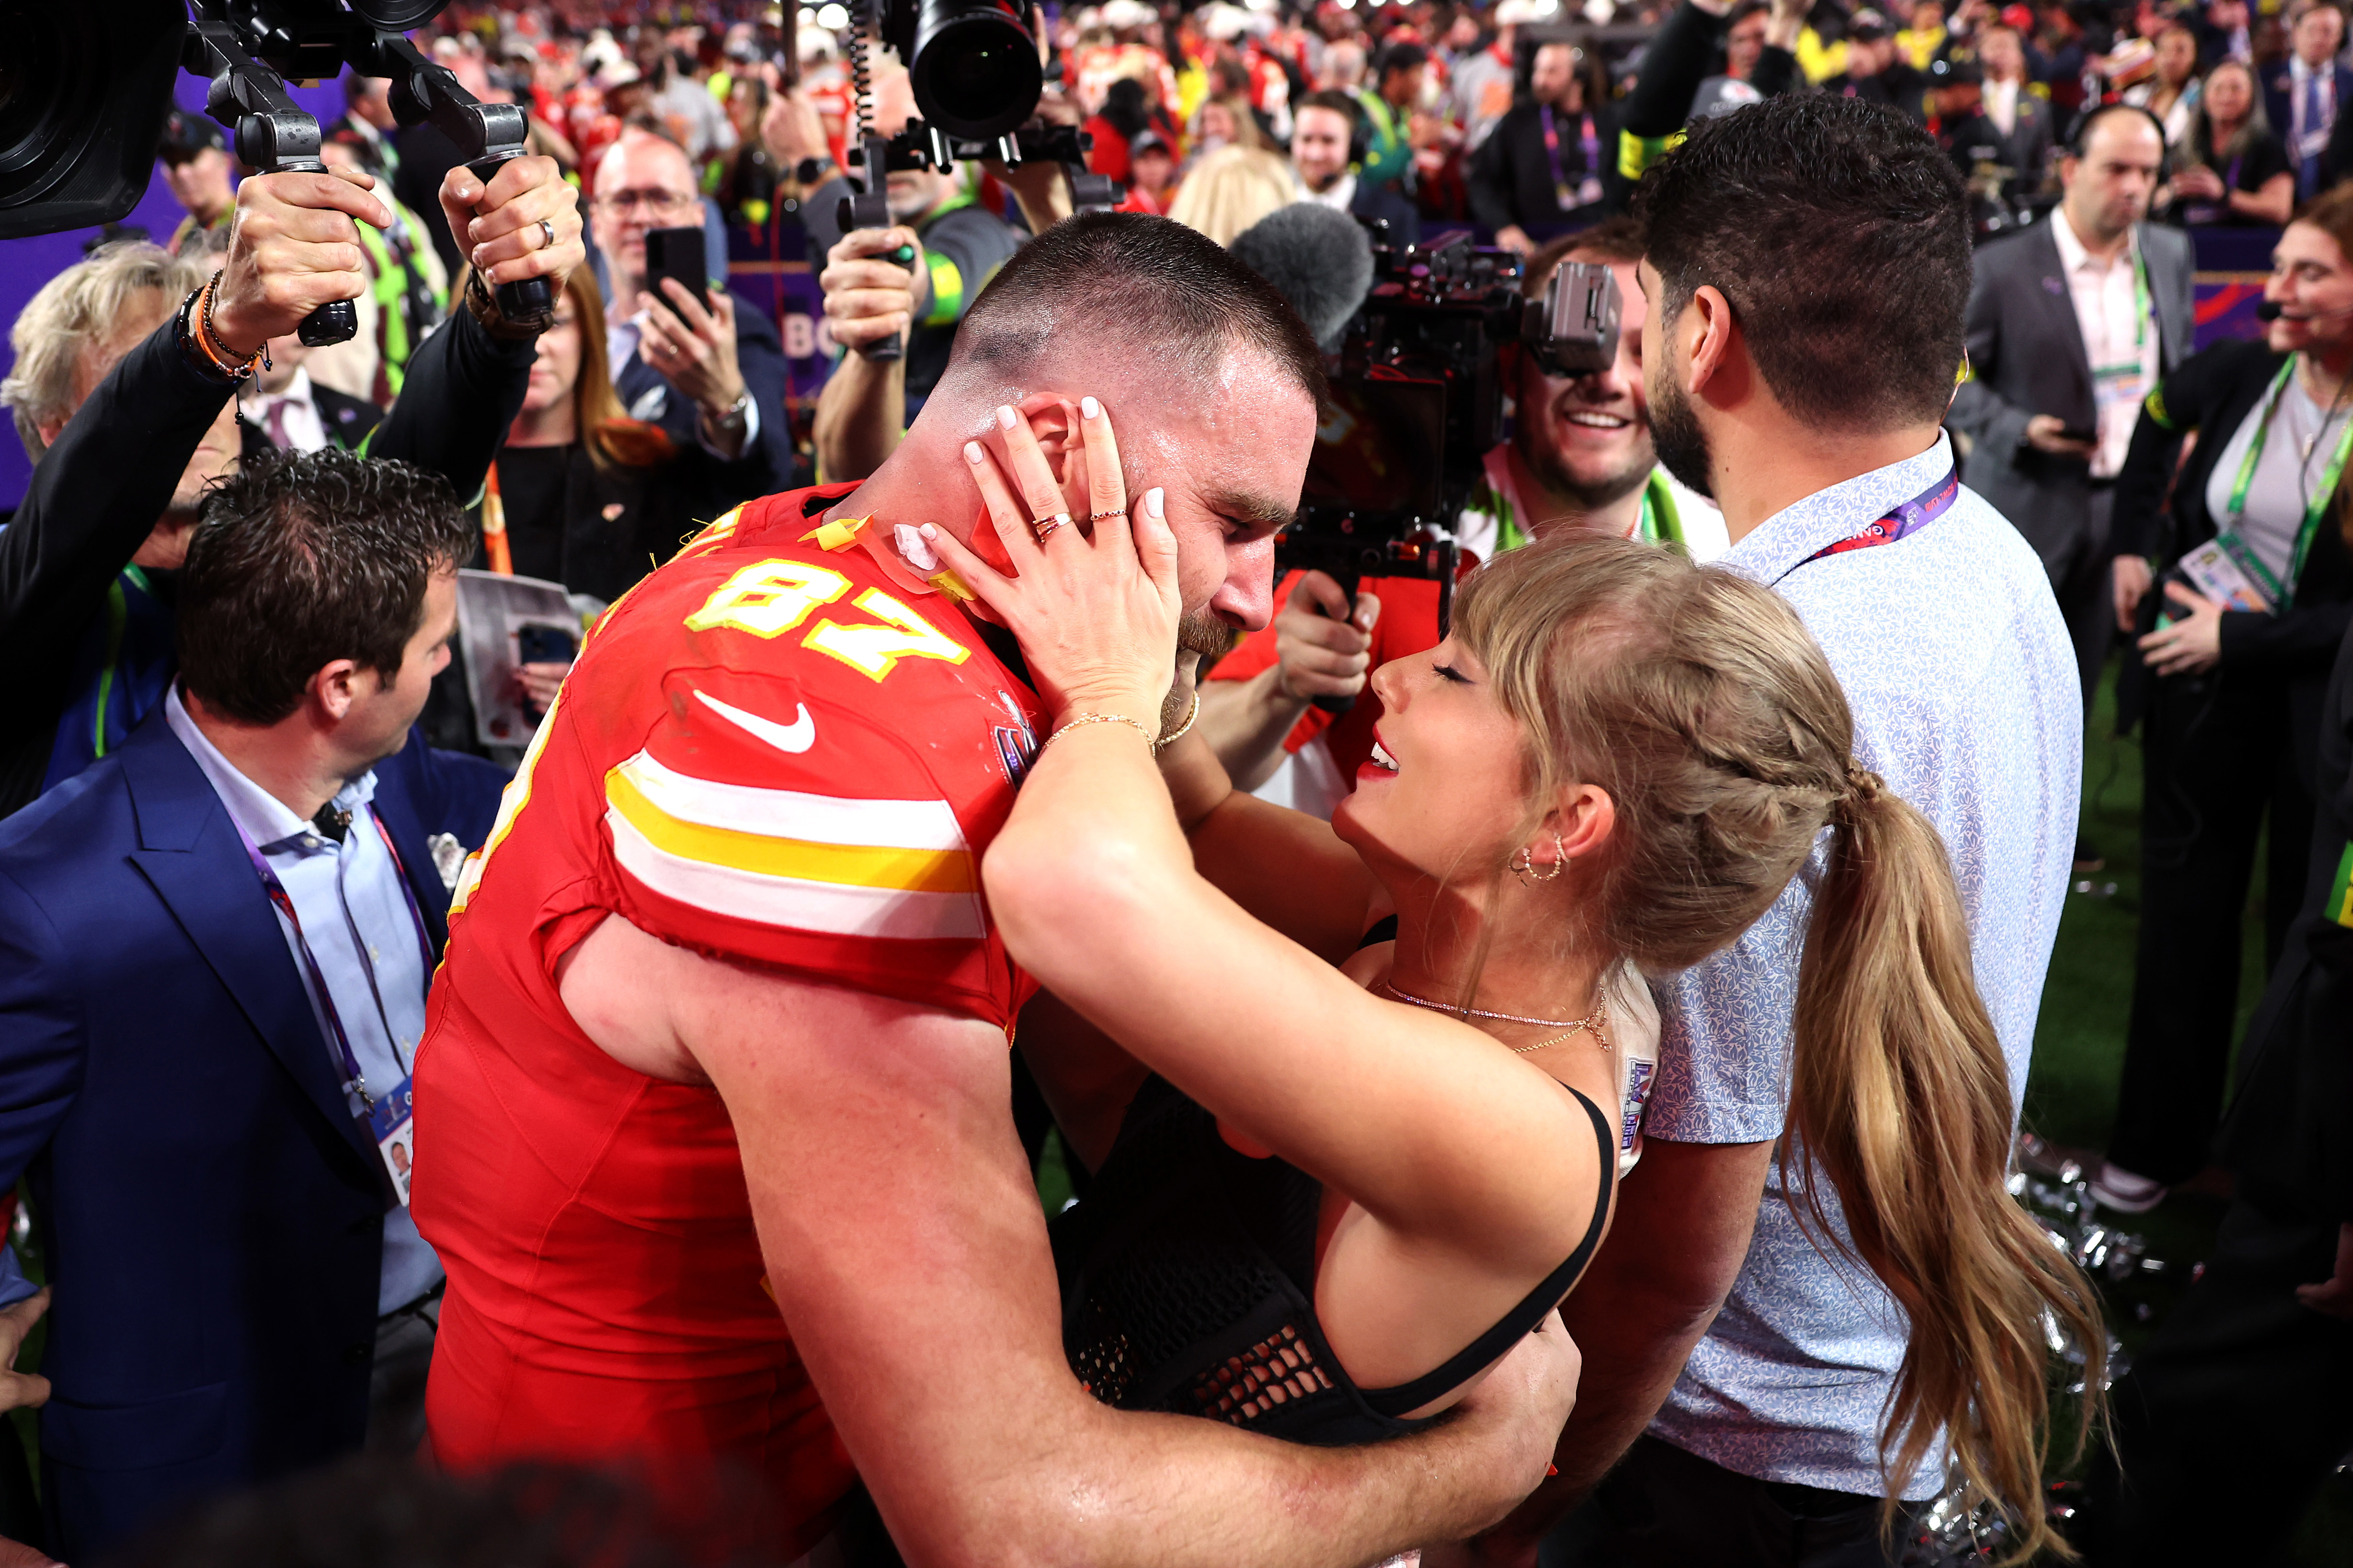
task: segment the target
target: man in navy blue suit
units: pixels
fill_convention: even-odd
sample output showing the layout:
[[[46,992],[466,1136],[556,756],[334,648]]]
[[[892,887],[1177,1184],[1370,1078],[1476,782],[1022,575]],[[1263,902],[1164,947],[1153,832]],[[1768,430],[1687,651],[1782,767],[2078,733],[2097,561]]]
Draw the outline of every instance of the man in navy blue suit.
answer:
[[[414,467],[331,450],[265,457],[210,497],[177,590],[180,679],[122,746],[0,826],[0,1189],[26,1176],[55,1294],[43,1369],[53,1388],[42,1415],[43,1494],[53,1554],[82,1562],[175,1506],[367,1447],[403,1451],[417,1443],[442,1272],[408,1217],[406,1083],[446,925],[445,841],[482,842],[490,764],[406,743],[455,624],[456,566],[472,549],[471,531],[447,480]]]
[[[2297,179],[2295,201],[2299,206],[2321,192],[2332,131],[2348,96],[2353,94],[2353,70],[2337,58],[2347,31],[2344,12],[2333,5],[2319,4],[2305,11],[2295,23],[2291,59],[2263,74],[2265,107],[2273,130],[2287,145]]]
[[[592,233],[609,269],[608,362],[616,390],[631,416],[658,425],[679,445],[699,444],[731,465],[749,454],[765,458],[765,479],[720,500],[722,507],[791,487],[794,447],[784,407],[787,370],[777,329],[759,310],[723,287],[710,291],[707,305],[672,279],[657,300],[648,275],[647,233],[656,228],[703,227],[702,205],[691,163],[678,145],[648,131],[632,129],[607,152],[597,168]],[[723,272],[725,258],[706,258]]]

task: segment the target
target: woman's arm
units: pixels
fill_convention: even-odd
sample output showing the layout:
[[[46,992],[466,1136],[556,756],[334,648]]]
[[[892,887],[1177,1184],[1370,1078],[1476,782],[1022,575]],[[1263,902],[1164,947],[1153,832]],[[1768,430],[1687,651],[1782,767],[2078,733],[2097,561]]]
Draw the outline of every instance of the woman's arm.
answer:
[[[2235,214],[2270,226],[2285,226],[2292,214],[2294,200],[2294,175],[2288,173],[2279,173],[2266,179],[2256,192],[2233,189],[2227,193],[2229,205]]]
[[[1535,1068],[1459,1021],[1373,998],[1316,954],[1267,929],[1199,877],[1150,744],[1172,673],[1178,608],[1175,542],[1150,491],[1133,520],[1108,506],[1120,469],[1107,418],[1095,407],[1083,419],[1094,536],[1063,526],[1040,543],[1029,522],[1069,505],[1025,420],[1001,434],[1027,500],[1017,503],[987,453],[970,447],[974,473],[1018,578],[1003,577],[942,530],[927,531],[944,558],[1017,635],[1058,721],[983,866],[985,888],[1009,952],[1050,990],[1222,1120],[1353,1199],[1397,1244],[1481,1274],[1543,1275],[1583,1237],[1600,1173],[1583,1112]]]

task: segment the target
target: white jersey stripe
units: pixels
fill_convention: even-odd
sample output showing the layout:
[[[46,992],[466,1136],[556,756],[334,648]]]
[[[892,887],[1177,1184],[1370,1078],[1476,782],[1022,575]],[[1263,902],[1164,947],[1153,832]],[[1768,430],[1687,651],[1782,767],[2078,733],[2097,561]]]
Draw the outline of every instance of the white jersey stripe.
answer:
[[[969,847],[952,808],[945,800],[863,799],[718,783],[674,772],[642,750],[618,769],[657,809],[678,820],[713,827],[819,844],[934,851],[965,851]]]
[[[984,908],[977,894],[913,891],[804,880],[710,864],[673,855],[651,844],[619,811],[608,809],[606,819],[613,838],[616,858],[624,871],[655,893],[720,916],[802,931],[838,935],[912,940],[978,940],[986,934]]]

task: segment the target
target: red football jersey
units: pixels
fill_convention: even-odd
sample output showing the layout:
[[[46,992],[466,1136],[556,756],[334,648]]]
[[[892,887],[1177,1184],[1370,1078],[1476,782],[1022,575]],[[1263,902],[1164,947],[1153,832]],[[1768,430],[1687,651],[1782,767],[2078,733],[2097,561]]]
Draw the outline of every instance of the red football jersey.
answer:
[[[772,496],[721,519],[619,602],[590,637],[508,791],[489,841],[462,873],[417,1068],[417,1219],[450,1276],[428,1397],[434,1454],[444,1466],[470,1470],[528,1456],[639,1463],[683,1510],[720,1454],[751,1468],[779,1503],[754,1542],[790,1559],[822,1534],[853,1477],[768,1295],[729,1113],[713,1090],[649,1079],[617,1063],[576,1028],[556,991],[554,962],[610,912],[678,945],[982,1017],[1008,1029],[1030,985],[1008,961],[983,904],[977,867],[1036,746],[1035,695],[988,649],[950,598],[908,589],[854,542],[829,551],[813,537],[818,515],[850,486]]]

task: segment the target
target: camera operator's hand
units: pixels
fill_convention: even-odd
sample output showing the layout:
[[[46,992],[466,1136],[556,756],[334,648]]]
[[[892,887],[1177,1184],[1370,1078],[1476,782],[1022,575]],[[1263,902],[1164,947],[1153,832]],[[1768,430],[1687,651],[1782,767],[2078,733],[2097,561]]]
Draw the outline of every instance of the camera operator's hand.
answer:
[[[831,249],[819,280],[830,334],[842,346],[854,350],[908,331],[929,302],[929,269],[919,239],[911,228],[894,226],[884,229],[851,229]],[[913,260],[904,267],[887,257],[902,246],[913,248]]]
[[[643,312],[638,353],[668,384],[699,405],[707,436],[729,418],[746,388],[738,366],[734,308],[732,295],[723,288],[709,292],[709,309],[676,278],[663,279],[659,310],[653,295],[639,292],[637,308]],[[735,426],[740,444],[743,426]]]
[[[2052,455],[2087,458],[2094,455],[2098,448],[2092,443],[2067,435],[2065,421],[2058,416],[2036,415],[2030,417],[2023,433],[2027,445],[2039,451]]]
[[[1308,571],[1296,584],[1275,623],[1279,661],[1276,683],[1283,695],[1303,702],[1324,696],[1355,696],[1364,689],[1370,666],[1371,634],[1380,613],[1380,602],[1371,591],[1359,591],[1353,618],[1341,618],[1347,606],[1339,584],[1326,574]]]
[[[327,173],[259,174],[245,180],[238,189],[213,315],[214,331],[226,349],[241,355],[258,352],[268,340],[290,334],[312,310],[325,304],[354,299],[366,290],[370,281],[354,219],[385,229],[394,221],[390,208],[372,193],[375,181],[364,172],[347,169]]]
[[[469,248],[469,260],[491,287],[543,275],[559,293],[570,270],[586,260],[576,190],[565,182],[556,161],[541,155],[511,159],[500,166],[487,185],[462,164],[449,171],[438,194],[451,231]]]
[[[1525,258],[1532,253],[1535,247],[1535,243],[1525,230],[1514,225],[1508,225],[1497,230],[1494,237],[1496,246],[1512,251]]]
[[[1010,165],[992,160],[984,163],[985,170],[1006,185],[1014,195],[1033,233],[1039,233],[1075,212],[1074,195],[1061,164],[1050,160],[1039,160]]]
[[[780,170],[790,173],[803,161],[813,159],[829,164],[831,157],[820,113],[805,90],[797,87],[777,94],[764,115],[758,129],[765,147]]]

